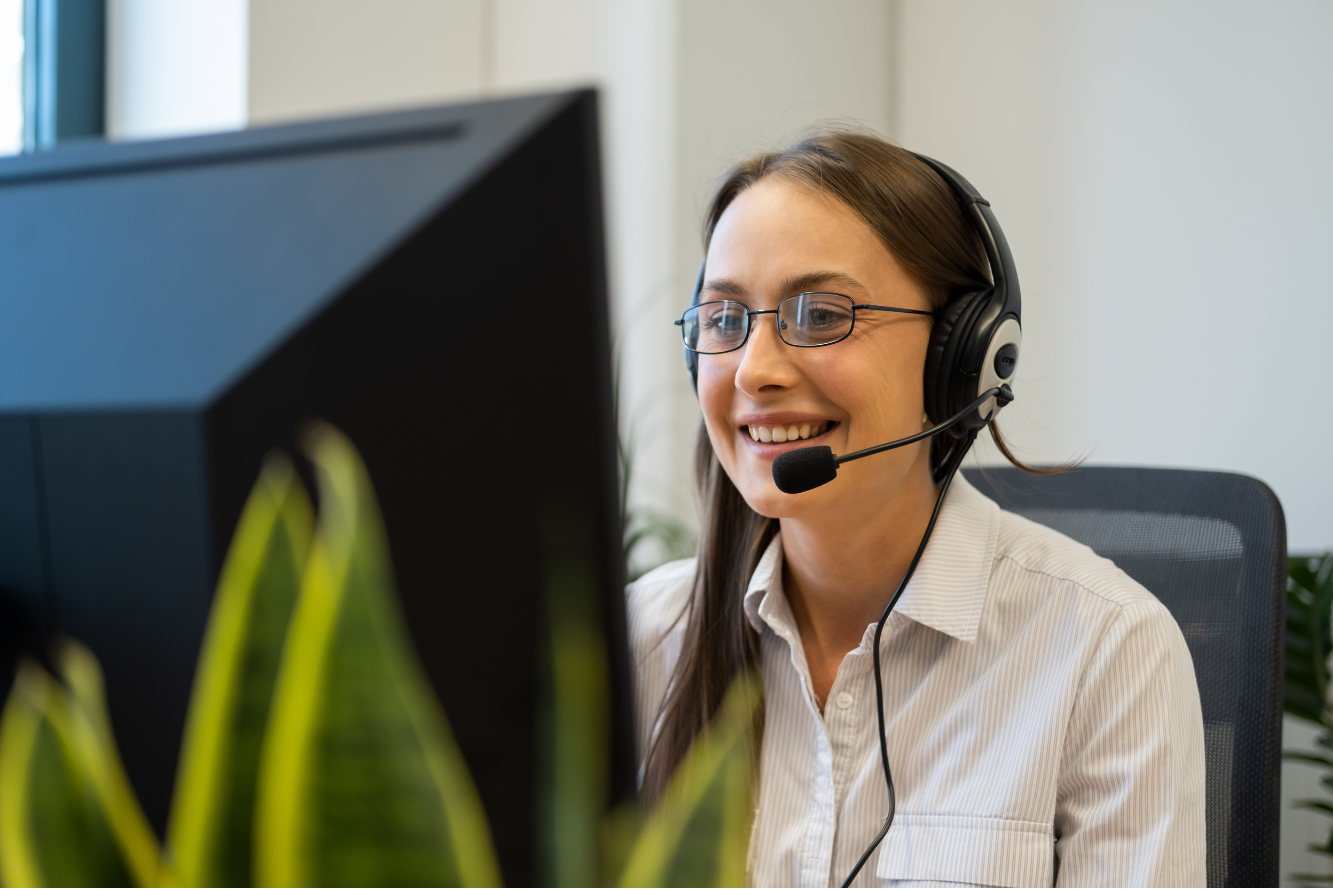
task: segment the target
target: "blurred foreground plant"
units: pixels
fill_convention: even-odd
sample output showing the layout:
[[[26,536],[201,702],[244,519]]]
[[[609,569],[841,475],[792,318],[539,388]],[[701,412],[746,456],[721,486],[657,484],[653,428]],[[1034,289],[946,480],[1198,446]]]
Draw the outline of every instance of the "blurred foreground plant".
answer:
[[[1325,772],[1320,785],[1333,793],[1333,713],[1330,709],[1328,664],[1333,648],[1330,613],[1333,608],[1333,553],[1316,558],[1294,558],[1289,561],[1288,575],[1285,685],[1284,708],[1286,713],[1313,724],[1321,729],[1316,741],[1319,751],[1284,750],[1283,759],[1321,767]],[[1333,798],[1297,800],[1293,805],[1333,818]],[[1292,879],[1306,885],[1333,885],[1333,874],[1306,874],[1291,874]],[[1309,851],[1333,858],[1333,832],[1331,828],[1329,837],[1323,845],[1310,844]]]
[[[305,492],[290,465],[281,456],[269,459],[245,508],[223,568],[195,680],[165,850],[161,854],[118,763],[93,656],[74,644],[64,644],[54,678],[34,662],[25,663],[0,721],[0,860],[6,885],[154,885],[178,881],[191,885],[396,884],[487,886],[499,883],[499,872],[480,802],[445,719],[414,656],[397,610],[383,528],[365,470],[349,441],[329,426],[318,426],[308,435],[309,454],[319,473],[322,512],[317,530]]]
[[[726,696],[717,717],[693,745],[670,782],[663,799],[650,816],[632,850],[618,884],[625,887],[656,886],[746,886],[746,862],[753,809],[753,781],[757,766],[756,714],[762,699],[759,680],[750,674],[735,681]]]
[[[741,678],[730,689],[716,718],[690,749],[661,800],[646,820],[635,802],[624,802],[608,814],[610,707],[609,672],[599,611],[600,600],[590,564],[592,522],[569,496],[549,499],[544,506],[543,535],[549,660],[545,757],[546,792],[543,800],[545,881],[552,886],[744,886],[753,798],[756,716],[761,705],[760,683],[754,675]]]
[[[325,424],[309,434],[308,451],[319,472],[321,515],[281,662],[261,758],[256,810],[254,876],[261,886],[345,885],[364,886],[486,886],[498,884],[500,876],[480,800],[444,715],[416,658],[397,607],[383,526],[366,471],[349,441]]]
[[[56,645],[53,660],[59,679],[33,659],[22,661],[0,722],[0,872],[7,886],[155,886],[162,876],[158,846],[125,777],[107,720],[100,671],[91,653],[71,640]]]
[[[50,654],[50,668],[25,660],[0,718],[0,875],[9,886],[494,885],[501,879],[482,804],[448,725],[410,644],[394,594],[387,543],[367,473],[350,441],[324,424],[308,435],[308,452],[318,472],[321,512],[317,523],[297,474],[282,456],[269,458],[244,509],[222,571],[197,669],[164,849],[159,848],[123,773],[107,717],[99,669],[90,651],[65,640]],[[643,826],[633,803],[606,814],[609,771],[609,676],[595,575],[588,560],[593,523],[576,505],[557,499],[548,504],[543,527],[549,666],[542,840],[547,878],[552,884],[743,884],[751,806],[757,682],[748,678],[731,691],[717,720],[692,749],[663,801]]]
[[[289,462],[276,456],[267,462],[245,507],[220,578],[195,677],[167,837],[179,879],[187,885],[245,886],[252,880],[251,860],[255,799],[262,744],[288,624],[309,555],[314,519],[308,498]]]

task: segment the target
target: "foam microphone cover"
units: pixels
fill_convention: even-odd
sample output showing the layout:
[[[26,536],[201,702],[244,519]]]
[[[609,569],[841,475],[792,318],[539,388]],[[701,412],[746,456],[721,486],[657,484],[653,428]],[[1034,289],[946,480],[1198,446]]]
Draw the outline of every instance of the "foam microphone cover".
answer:
[[[801,493],[828,483],[836,477],[838,466],[831,448],[827,446],[812,446],[791,451],[778,456],[773,463],[772,471],[775,484],[784,493]]]

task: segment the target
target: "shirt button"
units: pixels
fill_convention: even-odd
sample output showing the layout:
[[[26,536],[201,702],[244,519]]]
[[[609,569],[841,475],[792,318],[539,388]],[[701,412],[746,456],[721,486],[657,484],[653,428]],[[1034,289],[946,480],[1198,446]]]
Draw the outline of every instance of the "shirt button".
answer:
[[[836,698],[836,703],[839,708],[844,710],[850,708],[854,701],[853,697],[850,693],[843,691]]]

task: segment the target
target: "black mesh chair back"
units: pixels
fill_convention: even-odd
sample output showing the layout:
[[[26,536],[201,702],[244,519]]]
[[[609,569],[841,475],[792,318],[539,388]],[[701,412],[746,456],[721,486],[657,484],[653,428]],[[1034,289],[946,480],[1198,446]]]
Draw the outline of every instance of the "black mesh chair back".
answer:
[[[1284,517],[1278,500],[1264,482],[1230,473],[1162,469],[1085,467],[1054,476],[1036,476],[1008,467],[964,471],[970,482],[1004,508],[1064,533],[1114,562],[1166,605],[1181,627],[1192,656],[1202,703],[1206,752],[1207,877],[1209,887],[1278,886],[1278,839],[1285,613],[1286,543]]]

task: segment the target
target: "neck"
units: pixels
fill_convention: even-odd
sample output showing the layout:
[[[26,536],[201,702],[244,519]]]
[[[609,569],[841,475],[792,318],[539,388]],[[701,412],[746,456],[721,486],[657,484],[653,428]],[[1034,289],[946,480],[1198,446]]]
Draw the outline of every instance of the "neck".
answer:
[[[844,655],[860,645],[868,625],[876,622],[910,564],[928,524],[939,491],[929,472],[929,443],[925,445],[893,490],[886,492],[875,486],[857,487],[857,496],[839,502],[837,509],[824,514],[781,519],[784,556],[784,588],[800,632],[815,691],[821,701],[826,697]]]

